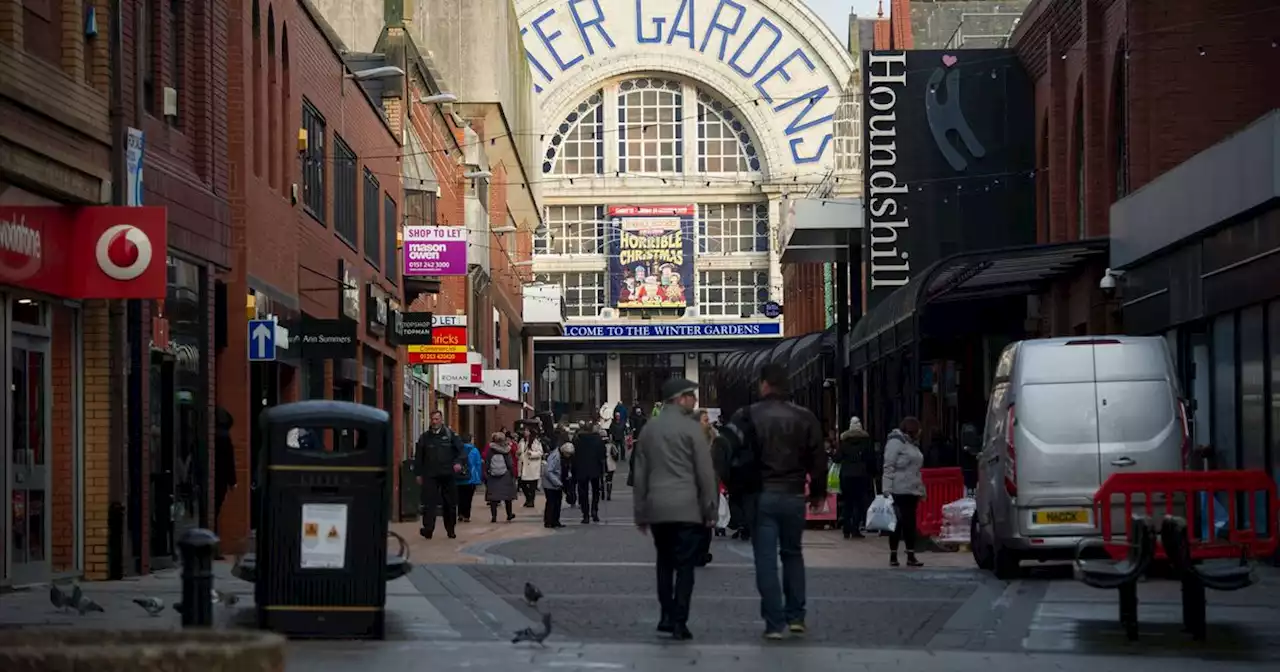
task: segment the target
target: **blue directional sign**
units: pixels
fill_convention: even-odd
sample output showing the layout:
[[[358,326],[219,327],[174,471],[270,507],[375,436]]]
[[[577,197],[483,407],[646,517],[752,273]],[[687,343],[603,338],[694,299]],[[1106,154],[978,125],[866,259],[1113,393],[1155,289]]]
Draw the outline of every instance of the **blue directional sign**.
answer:
[[[522,394],[529,394],[531,390],[531,383],[528,381],[521,381],[521,390]]]
[[[276,321],[272,318],[262,320],[248,320],[248,339],[249,361],[276,361]]]

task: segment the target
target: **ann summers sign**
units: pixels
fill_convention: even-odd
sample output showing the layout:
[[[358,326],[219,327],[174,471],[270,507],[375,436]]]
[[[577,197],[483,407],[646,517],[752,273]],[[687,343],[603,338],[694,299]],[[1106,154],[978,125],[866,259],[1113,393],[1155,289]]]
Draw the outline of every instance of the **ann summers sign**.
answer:
[[[786,156],[795,164],[821,163],[831,150],[834,115],[851,68],[841,48],[799,0],[546,0],[521,2],[521,32],[537,95],[581,74],[588,81],[576,84],[583,87],[616,72],[610,69],[633,62],[630,71],[666,66],[700,79],[699,69],[715,74],[738,91],[720,90],[731,107],[759,106],[774,122]],[[675,64],[692,57],[698,61],[692,72]]]
[[[1012,50],[967,50],[959,51],[864,51],[864,197],[869,207],[864,244],[868,309],[938,260],[961,252],[1027,244],[1035,241],[1033,102],[1031,83]]]

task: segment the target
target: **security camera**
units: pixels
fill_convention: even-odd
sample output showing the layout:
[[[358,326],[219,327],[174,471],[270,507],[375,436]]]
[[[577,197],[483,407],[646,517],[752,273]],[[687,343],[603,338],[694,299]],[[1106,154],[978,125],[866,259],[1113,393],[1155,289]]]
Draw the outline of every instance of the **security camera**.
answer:
[[[1099,283],[1099,287],[1101,290],[1110,292],[1115,290],[1117,286],[1117,279],[1124,276],[1124,271],[1114,271],[1108,267],[1104,273],[1103,277]]]

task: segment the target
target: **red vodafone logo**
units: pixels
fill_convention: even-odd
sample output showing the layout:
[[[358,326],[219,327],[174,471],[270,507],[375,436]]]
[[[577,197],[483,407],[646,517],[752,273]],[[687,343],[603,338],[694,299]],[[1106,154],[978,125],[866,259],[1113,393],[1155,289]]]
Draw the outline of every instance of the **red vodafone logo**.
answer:
[[[142,275],[149,268],[153,255],[153,246],[147,235],[136,226],[125,224],[110,226],[99,238],[96,245],[96,261],[101,270],[110,278],[120,281],[131,281]]]

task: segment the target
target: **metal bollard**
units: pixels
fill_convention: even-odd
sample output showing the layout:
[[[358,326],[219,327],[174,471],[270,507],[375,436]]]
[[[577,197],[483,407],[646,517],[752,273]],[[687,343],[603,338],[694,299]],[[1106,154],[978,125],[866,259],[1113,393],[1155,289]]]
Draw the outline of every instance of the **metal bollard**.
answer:
[[[201,528],[193,528],[185,532],[178,542],[182,558],[183,567],[182,578],[182,624],[183,628],[208,627],[213,626],[213,562],[220,539],[211,531]]]

